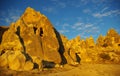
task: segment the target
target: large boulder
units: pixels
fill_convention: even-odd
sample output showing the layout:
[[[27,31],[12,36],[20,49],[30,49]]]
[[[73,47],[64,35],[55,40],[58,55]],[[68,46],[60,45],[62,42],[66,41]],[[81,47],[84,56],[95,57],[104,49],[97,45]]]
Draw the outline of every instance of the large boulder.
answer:
[[[8,55],[8,64],[10,69],[15,70],[23,70],[23,68],[25,64],[26,58],[24,54],[22,52],[18,51],[10,51]]]
[[[23,68],[25,64],[26,58],[24,54],[20,51],[6,50],[5,53],[3,53],[0,57],[0,67],[8,68],[6,67],[8,67],[12,70],[18,70],[16,71],[20,70],[23,70]]]
[[[8,65],[8,60],[7,59],[8,55],[9,54],[5,53],[1,55],[0,58],[0,67],[7,67]]]

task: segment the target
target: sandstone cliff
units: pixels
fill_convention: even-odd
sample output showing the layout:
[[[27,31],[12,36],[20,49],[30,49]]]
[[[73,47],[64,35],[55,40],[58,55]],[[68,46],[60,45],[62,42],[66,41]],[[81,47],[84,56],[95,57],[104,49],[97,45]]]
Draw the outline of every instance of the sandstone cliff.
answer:
[[[60,47],[58,39],[56,35],[55,29],[50,22],[47,17],[42,14],[39,12],[37,12],[33,9],[29,7],[25,10],[25,11],[23,15],[14,23],[11,23],[10,27],[5,29],[1,27],[2,30],[0,30],[1,45],[0,46],[0,65],[1,67],[5,67],[9,66],[10,69],[17,70],[25,70],[27,69],[23,69],[26,68],[28,63],[29,66],[29,64],[31,65],[30,67],[32,68],[26,70],[28,70],[30,70],[37,66],[34,64],[37,64],[39,69],[40,68],[41,68],[43,64],[43,61],[53,62],[57,64],[60,64],[62,60],[61,59],[61,54],[60,56],[59,51]],[[14,57],[11,59],[10,55]],[[4,35],[3,33],[4,31]],[[13,64],[13,68],[12,66]],[[6,30],[7,29],[9,30]],[[17,53],[19,54],[16,54]],[[19,56],[20,55],[22,56]]]
[[[96,43],[91,35],[90,37],[83,40],[84,39],[80,39],[80,35],[75,38],[70,40],[66,37],[58,32],[53,26],[50,22],[47,17],[40,13],[29,7],[28,7],[23,14],[15,23],[10,23],[12,24],[8,27],[4,27],[0,26],[0,68],[7,68],[18,71],[27,71],[35,69],[37,69],[41,70],[45,67],[60,67],[65,64],[76,65],[84,63],[115,63],[120,64],[120,36],[114,29],[110,29],[105,36],[100,35],[97,40]]]

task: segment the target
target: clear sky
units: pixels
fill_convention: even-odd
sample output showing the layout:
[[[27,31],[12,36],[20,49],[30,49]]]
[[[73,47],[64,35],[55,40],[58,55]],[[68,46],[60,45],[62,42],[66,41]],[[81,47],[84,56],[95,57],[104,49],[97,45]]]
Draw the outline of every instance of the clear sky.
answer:
[[[85,38],[91,36],[92,36],[96,39],[100,34],[105,35],[108,30],[108,29],[113,28],[119,32],[120,34],[120,0],[0,0],[0,25],[4,26],[2,25],[8,26],[11,22],[15,22],[22,14],[28,6],[33,8],[38,11],[39,11],[43,14],[46,15],[53,25],[58,31],[66,36],[70,39],[80,35],[81,38]]]

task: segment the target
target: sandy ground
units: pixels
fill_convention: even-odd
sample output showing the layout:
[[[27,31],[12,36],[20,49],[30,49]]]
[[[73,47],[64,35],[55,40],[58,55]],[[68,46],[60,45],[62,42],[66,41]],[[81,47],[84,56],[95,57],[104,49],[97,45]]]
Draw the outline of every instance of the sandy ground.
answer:
[[[47,69],[43,69],[45,70],[41,72],[37,70],[33,70],[28,72],[27,71],[25,72],[21,71],[17,72],[19,71],[13,71],[5,69],[2,69],[1,67],[0,72],[0,76],[120,76],[120,65],[116,64],[80,64],[82,65],[74,66],[66,65],[62,68],[57,68]]]

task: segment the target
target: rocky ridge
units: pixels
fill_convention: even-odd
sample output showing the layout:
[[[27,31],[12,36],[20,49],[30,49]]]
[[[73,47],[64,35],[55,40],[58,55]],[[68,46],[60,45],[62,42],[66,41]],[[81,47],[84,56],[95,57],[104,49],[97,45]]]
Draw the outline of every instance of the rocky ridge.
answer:
[[[75,38],[70,40],[66,39],[66,37],[62,35],[61,35],[65,49],[65,53],[63,54],[67,54],[64,56],[67,56],[68,60],[67,58],[69,64],[73,63],[71,62],[70,61],[70,60],[75,62],[86,63],[103,63],[107,64],[105,63],[114,64],[120,64],[120,35],[113,29],[109,29],[106,35],[107,36],[104,36],[100,35],[96,41],[96,43],[95,43],[93,38],[92,36],[88,38],[85,39],[87,40],[80,39],[80,36],[78,36]]]
[[[8,27],[0,27],[0,67],[4,68],[8,68],[12,70],[21,71],[27,71],[35,69],[37,69],[41,70],[45,67],[61,67],[61,65],[68,64],[73,65],[77,65],[81,63],[115,63],[120,64],[120,36],[114,29],[110,29],[107,33],[107,35],[105,36],[100,35],[95,44],[93,37],[91,36],[90,38],[86,38],[86,40],[80,39],[80,35],[75,38],[70,40],[66,37],[58,32],[57,31],[50,22],[47,17],[42,14],[39,12],[37,12],[33,9],[29,7],[25,10],[25,11],[23,15],[14,23],[10,23],[12,24]]]

